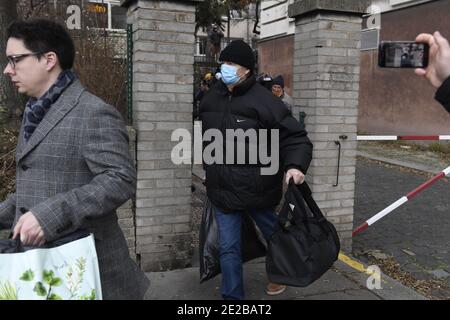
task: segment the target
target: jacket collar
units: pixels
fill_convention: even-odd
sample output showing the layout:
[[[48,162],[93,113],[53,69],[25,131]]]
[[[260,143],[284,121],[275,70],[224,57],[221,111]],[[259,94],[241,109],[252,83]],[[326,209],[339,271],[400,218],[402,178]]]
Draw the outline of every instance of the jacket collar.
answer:
[[[220,80],[220,91],[224,94],[230,94],[233,96],[241,96],[251,89],[256,82],[256,78],[253,74],[241,83],[234,87],[232,92],[230,93],[227,86]]]
[[[17,148],[17,163],[41,142],[45,137],[64,117],[78,102],[79,98],[85,89],[81,84],[79,80],[75,79],[71,85],[66,89],[52,106],[48,112],[39,124],[27,143],[24,145],[23,139],[19,139],[19,144]]]

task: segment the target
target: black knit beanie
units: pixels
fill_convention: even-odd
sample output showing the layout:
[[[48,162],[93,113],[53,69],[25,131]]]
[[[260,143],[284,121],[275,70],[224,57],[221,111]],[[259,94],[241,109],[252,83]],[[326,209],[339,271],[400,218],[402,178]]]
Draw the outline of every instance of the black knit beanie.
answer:
[[[253,51],[248,44],[241,40],[235,40],[230,43],[226,48],[224,48],[220,55],[219,60],[222,61],[227,61],[235,63],[240,65],[252,71],[254,70],[255,62]]]
[[[284,90],[284,80],[282,76],[280,75],[276,77],[273,80],[272,85],[280,85]]]

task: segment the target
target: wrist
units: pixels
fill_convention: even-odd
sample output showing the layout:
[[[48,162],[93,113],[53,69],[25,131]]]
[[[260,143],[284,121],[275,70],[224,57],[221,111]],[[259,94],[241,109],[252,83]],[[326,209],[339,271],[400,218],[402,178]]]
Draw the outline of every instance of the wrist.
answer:
[[[286,174],[289,170],[294,169],[298,170],[303,173],[303,170],[301,169],[302,168],[296,165],[288,165],[285,169]]]
[[[450,102],[450,76],[446,78],[436,92],[435,99],[441,103],[441,104],[446,105]]]

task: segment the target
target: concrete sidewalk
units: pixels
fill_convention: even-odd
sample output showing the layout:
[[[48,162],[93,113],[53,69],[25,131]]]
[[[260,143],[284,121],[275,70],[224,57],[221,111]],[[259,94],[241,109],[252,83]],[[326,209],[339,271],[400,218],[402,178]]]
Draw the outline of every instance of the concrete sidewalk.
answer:
[[[370,290],[366,285],[371,273],[366,271],[367,267],[348,254],[343,253],[331,269],[313,284],[305,288],[288,287],[283,294],[276,296],[270,296],[265,293],[265,287],[267,283],[264,258],[257,259],[244,265],[244,283],[246,295],[246,299],[253,300],[354,300],[358,299],[369,300],[427,300],[427,298],[387,276],[381,273],[381,289]],[[192,260],[193,267],[179,270],[146,273],[151,281],[151,287],[145,298],[151,300],[221,300],[220,287],[220,276],[201,284],[198,264],[198,243],[194,240],[194,256]],[[202,200],[205,195],[204,187],[201,182],[204,177],[204,173],[201,166],[195,166],[193,182],[196,188],[193,201],[193,211],[202,211]],[[198,219],[202,212],[194,212],[194,220]],[[199,221],[193,221],[194,225],[199,228]]]
[[[260,258],[244,265],[244,280],[246,299],[251,300],[426,300],[426,298],[385,275],[381,273],[381,289],[368,290],[367,281],[370,275],[362,272],[361,265],[352,259],[349,263],[357,265],[356,269],[341,261],[337,261],[332,269],[311,285],[305,288],[288,287],[285,292],[277,296],[268,296],[265,292],[265,287],[267,283],[264,259]],[[200,285],[199,280],[199,271],[197,267],[164,272],[152,272],[147,274],[152,283],[145,299],[152,300],[220,300],[220,275]]]
[[[253,300],[352,300],[360,299],[369,300],[426,300],[428,299],[397,281],[381,273],[381,289],[370,290],[367,285],[370,274],[365,265],[348,254],[343,254],[329,271],[314,283],[306,288],[289,287],[283,294],[276,296],[268,296],[265,292],[265,287],[267,283],[264,258],[257,259],[244,265],[244,280],[246,299]],[[163,272],[152,272],[147,274],[151,281],[151,287],[145,299],[190,300],[221,300],[220,289],[220,275],[202,284],[199,284],[198,249],[195,247],[192,268]],[[435,174],[445,168],[445,164],[432,153],[414,152],[410,150],[399,150],[388,149],[372,144],[359,144],[358,156],[431,174]],[[194,166],[193,173],[196,178],[194,182],[198,192],[204,193],[204,188],[200,182],[205,177],[201,166]]]
[[[436,174],[448,167],[450,164],[435,152],[418,150],[405,145],[385,145],[381,143],[368,142],[358,141],[357,157],[358,156],[392,165],[406,168],[430,174]]]

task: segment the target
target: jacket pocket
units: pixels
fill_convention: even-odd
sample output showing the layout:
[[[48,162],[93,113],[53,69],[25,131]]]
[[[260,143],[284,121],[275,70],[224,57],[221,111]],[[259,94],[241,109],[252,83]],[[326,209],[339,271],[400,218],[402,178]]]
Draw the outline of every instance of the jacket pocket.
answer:
[[[255,166],[229,166],[229,175],[227,179],[231,182],[231,188],[240,195],[256,195],[260,194],[263,190],[260,181],[259,172],[259,168]]]

